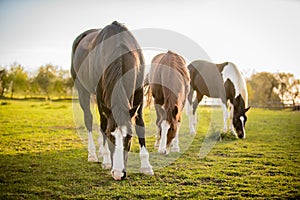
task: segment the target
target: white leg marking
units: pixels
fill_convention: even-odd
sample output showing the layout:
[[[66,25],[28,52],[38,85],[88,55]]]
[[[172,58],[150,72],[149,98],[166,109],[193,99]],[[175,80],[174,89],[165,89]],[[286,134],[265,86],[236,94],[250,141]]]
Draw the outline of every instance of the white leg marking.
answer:
[[[191,135],[195,135],[196,133],[195,127],[196,123],[196,112],[194,115],[193,112],[192,104],[191,104],[188,103],[186,104],[190,106],[186,106],[191,108],[187,109],[188,111],[189,109],[188,115],[189,123],[190,133]]]
[[[116,130],[115,131],[111,133],[115,138],[115,148],[113,156],[113,162],[112,175],[115,180],[121,180],[124,174],[123,171],[125,169],[124,162],[124,152],[123,139],[123,135],[122,130],[124,130],[124,128],[120,127],[122,128],[116,128]]]
[[[96,154],[96,150],[92,134],[93,133],[89,131],[88,134],[88,161],[91,162],[98,162],[98,160]]]
[[[106,141],[104,146],[103,143],[101,144],[103,151],[103,155],[102,153],[103,157],[102,168],[105,169],[111,169],[111,162],[110,151],[108,145],[108,141]]]
[[[161,130],[162,128],[161,135],[159,146],[158,152],[163,154],[167,154],[168,153],[166,148],[167,136],[168,131],[170,127],[170,124],[165,120],[163,120],[161,124]]]
[[[141,167],[140,169],[141,173],[143,173],[149,175],[154,175],[154,173],[151,165],[149,161],[149,154],[145,147],[143,146],[140,150]]]
[[[246,138],[246,134],[244,124],[244,118],[242,115],[240,118],[242,125],[242,127],[244,135],[242,139],[245,139]]]
[[[229,104],[230,111],[229,118],[229,126],[230,130],[235,137],[238,138],[238,136],[233,125],[233,121],[234,109],[234,105],[230,103]]]
[[[171,151],[172,152],[180,152],[179,141],[179,131],[181,124],[182,123],[178,123],[177,130],[175,137],[173,140]]]
[[[104,151],[103,138],[103,136],[100,130],[100,134],[98,138],[99,149],[98,152],[98,157],[99,159],[103,157]]]
[[[227,130],[227,122],[228,116],[228,112],[226,104],[222,104],[223,116],[223,131],[226,132],[227,132],[228,128]]]
[[[160,129],[158,128],[157,127],[157,131],[156,140],[154,146],[156,148],[160,147],[159,146],[160,138],[160,132],[159,134]]]

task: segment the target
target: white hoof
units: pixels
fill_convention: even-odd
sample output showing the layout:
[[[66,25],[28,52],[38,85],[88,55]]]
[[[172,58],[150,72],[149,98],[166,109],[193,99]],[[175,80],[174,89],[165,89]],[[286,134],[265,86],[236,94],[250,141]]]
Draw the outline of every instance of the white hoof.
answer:
[[[190,135],[194,136],[195,134],[196,136],[196,132],[197,131],[194,130],[190,131]]]
[[[88,162],[98,162],[98,159],[96,155],[88,155]]]
[[[172,147],[171,150],[171,152],[180,152],[180,148],[178,147]]]
[[[159,149],[158,152],[160,154],[165,154],[166,155],[170,152],[168,150],[164,148],[165,149]]]
[[[140,168],[140,172],[147,175],[152,175],[150,176],[154,175],[154,173],[152,167],[148,167],[146,168]]]
[[[102,163],[102,168],[107,170],[110,169],[111,169],[111,163]]]

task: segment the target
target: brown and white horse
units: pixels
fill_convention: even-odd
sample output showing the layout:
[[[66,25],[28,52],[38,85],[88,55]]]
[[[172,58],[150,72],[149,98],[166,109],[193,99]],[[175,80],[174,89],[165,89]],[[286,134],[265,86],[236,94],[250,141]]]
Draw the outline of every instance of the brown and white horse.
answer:
[[[149,162],[149,154],[146,148],[144,123],[142,115],[143,101],[144,58],[141,50],[136,40],[126,27],[117,22],[114,22],[102,29],[97,29],[89,30],[83,33],[76,38],[73,45],[71,73],[75,81],[75,85],[78,91],[80,105],[84,113],[85,124],[88,131],[88,141],[89,161],[97,161],[96,153],[92,135],[92,115],[90,109],[90,100],[91,94],[96,94],[101,123],[101,131],[103,135],[103,141],[100,145],[101,152],[103,155],[103,161],[102,166],[105,168],[112,168],[111,174],[115,180],[120,180],[126,178],[126,167],[128,155],[131,146],[132,130],[132,121],[135,121],[135,128],[139,139],[140,147],[141,171],[143,173],[153,175],[152,167]]]
[[[164,154],[168,154],[171,142],[172,142],[172,147],[171,151],[179,152],[179,147],[178,134],[180,126],[182,111],[185,104],[185,101],[189,91],[189,83],[190,79],[188,70],[186,66],[185,60],[179,55],[173,52],[169,51],[166,53],[162,53],[158,55],[153,58],[149,75],[148,79],[150,87],[154,101],[157,117],[156,123],[158,130],[157,138],[155,146],[158,147],[158,152]]]
[[[249,109],[248,104],[248,96],[246,84],[245,80],[238,69],[234,64],[230,62],[226,62],[221,64],[217,64],[211,63],[207,61],[198,60],[191,63],[188,67],[190,72],[191,82],[191,88],[190,92],[188,96],[188,100],[187,109],[189,117],[189,122],[190,130],[191,134],[195,134],[196,116],[196,110],[198,105],[202,99],[204,95],[215,98],[220,98],[222,103],[223,115],[224,131],[227,132],[227,122],[228,116],[227,103],[231,111],[230,112],[229,116],[230,120],[230,124],[229,126],[232,133],[242,139],[246,138],[245,126],[247,119],[246,113]],[[192,102],[194,91],[196,91],[196,99]]]

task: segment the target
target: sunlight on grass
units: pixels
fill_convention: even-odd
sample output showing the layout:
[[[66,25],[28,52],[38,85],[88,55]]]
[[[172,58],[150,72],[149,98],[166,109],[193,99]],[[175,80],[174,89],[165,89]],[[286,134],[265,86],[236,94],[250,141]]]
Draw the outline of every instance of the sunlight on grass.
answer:
[[[150,153],[150,160],[155,170],[155,176],[146,176],[137,172],[140,166],[138,141],[135,135],[133,145],[129,158],[127,179],[118,183],[113,180],[108,170],[103,170],[100,163],[87,163],[86,132],[83,124],[78,124],[74,118],[72,102],[7,101],[0,101],[0,199],[59,199],[64,198],[87,199],[116,199],[120,198],[131,199],[145,199],[202,198],[206,199],[217,198],[232,198],[236,199],[255,198],[278,198],[282,199],[291,198],[299,198],[300,194],[300,156],[300,112],[291,112],[290,110],[274,111],[251,108],[248,114],[248,121],[246,126],[247,138],[243,140],[232,138],[230,133],[222,133],[223,140],[216,143],[204,158],[199,159],[199,152],[211,128],[212,108],[199,107],[197,114],[198,120],[196,137],[189,135],[187,116],[183,116],[180,134],[180,153],[171,153],[167,156],[157,154],[157,150],[154,146],[156,131],[154,109],[144,109],[147,139],[147,146]],[[95,141],[97,137],[97,128],[95,128]],[[79,134],[75,127],[80,127]],[[94,125],[99,125],[96,119]],[[221,130],[218,126],[215,130]]]

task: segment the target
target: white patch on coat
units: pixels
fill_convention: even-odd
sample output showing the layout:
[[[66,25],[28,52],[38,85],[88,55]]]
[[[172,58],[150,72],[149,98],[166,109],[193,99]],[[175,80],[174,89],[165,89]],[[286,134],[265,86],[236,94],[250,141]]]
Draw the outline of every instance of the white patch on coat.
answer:
[[[223,71],[221,72],[224,83],[229,79],[233,84],[235,89],[235,99],[240,93],[245,103],[245,108],[248,107],[248,96],[246,84],[245,80],[238,69],[237,68],[234,64],[229,62],[223,69]]]
[[[167,142],[167,134],[170,127],[170,124],[165,120],[163,120],[161,124],[161,134],[159,146],[158,152],[163,154],[167,154],[166,144]]]
[[[123,138],[126,133],[122,133],[122,131],[126,131],[126,127],[122,127],[120,128],[116,128],[116,130],[115,131],[111,133],[115,138],[115,148],[113,156],[113,162],[112,175],[115,180],[121,180],[124,174],[123,171],[125,169],[124,160],[124,151]]]
[[[245,130],[244,123],[245,120],[243,116],[240,117],[240,118],[242,125],[242,129],[244,134],[243,139],[245,139],[246,138],[246,134]]]

